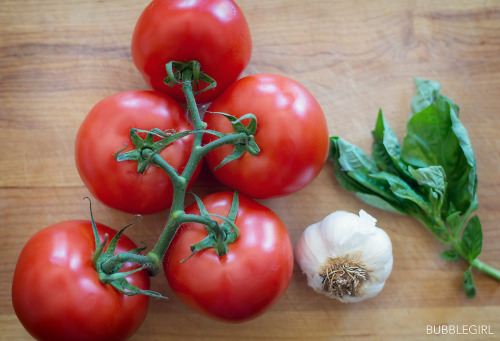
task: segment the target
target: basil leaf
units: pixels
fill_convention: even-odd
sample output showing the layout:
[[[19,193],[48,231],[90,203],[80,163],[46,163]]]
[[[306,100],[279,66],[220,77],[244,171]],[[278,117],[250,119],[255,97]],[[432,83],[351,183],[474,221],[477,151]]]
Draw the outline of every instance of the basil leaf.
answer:
[[[453,231],[457,229],[463,227],[460,225],[461,219],[461,213],[460,211],[456,211],[453,207],[451,207],[445,220],[449,228]]]
[[[378,171],[378,169],[375,162],[359,148],[356,146],[347,142],[342,139],[338,139],[337,144],[339,152],[339,161],[345,171],[354,171],[361,170],[369,173]]]
[[[419,185],[424,186],[432,189],[439,194],[443,195],[446,189],[445,173],[443,167],[439,166],[431,166],[429,167],[420,168],[416,169],[410,169],[411,175],[415,178]]]
[[[482,233],[481,224],[478,216],[476,215],[468,221],[468,222],[462,234],[461,246],[462,250],[469,261],[471,261],[478,257],[481,252],[482,246]]]
[[[429,106],[434,105],[441,111],[446,111],[446,104],[449,104],[453,113],[458,116],[459,111],[459,107],[452,102],[451,100],[444,96],[440,95],[440,84],[436,82],[429,80],[424,80],[419,78],[415,78],[414,80],[416,87],[416,91],[414,96],[411,102],[411,114],[410,116],[423,110]]]
[[[456,136],[461,149],[468,165],[468,173],[463,175],[467,175],[467,192],[470,198],[474,198],[477,188],[477,180],[476,163],[475,158],[470,140],[467,131],[460,121],[459,121],[457,116],[451,113],[452,129]],[[468,201],[473,201],[473,199]]]
[[[395,175],[385,172],[378,172],[380,173],[370,175],[371,177],[376,179],[383,180],[387,181],[390,190],[396,197],[401,199],[403,202],[402,204],[407,208],[407,212],[411,212],[418,213],[418,209],[411,204],[412,203],[417,205],[420,209],[430,215],[430,210],[429,206],[425,200],[417,193],[403,180],[399,177]]]
[[[374,130],[372,131],[372,135],[375,141],[374,142],[372,150],[372,154],[373,158],[379,167],[384,170],[396,173],[396,169],[392,162],[400,159],[401,149],[398,141],[396,137],[383,116],[382,112],[380,109]]]
[[[337,137],[330,137],[330,144],[329,159],[333,162],[334,166],[334,170],[335,176],[338,181],[343,188],[349,191],[357,192],[365,190],[362,184],[360,184],[347,175],[348,174],[346,170],[343,166],[340,161],[340,143],[347,143],[341,139]]]
[[[458,211],[465,212],[473,201],[473,194],[469,189],[475,189],[475,181],[471,184],[471,179],[476,179],[475,165],[469,164],[470,155],[466,156],[452,127],[458,119],[452,121],[453,115],[450,111],[450,107],[447,103],[447,111],[441,111],[433,105],[412,116],[407,125],[408,134],[404,139],[402,151],[402,159],[407,163],[416,168],[435,166],[440,166],[444,169],[448,183],[446,195],[448,199],[444,208],[446,212],[451,202]],[[465,141],[465,137],[461,135],[461,139]]]
[[[414,80],[416,87],[416,92],[411,102],[411,113],[412,115],[421,111],[426,108],[430,105],[435,101],[439,94],[440,88],[440,84],[436,82],[425,80],[419,78],[415,78]]]
[[[473,280],[472,271],[472,267],[469,267],[465,272],[463,278],[463,288],[468,298],[471,299],[475,296],[477,291]]]
[[[452,249],[451,250],[447,250],[441,253],[440,254],[441,258],[442,258],[448,261],[457,261],[460,257],[460,256],[456,250]]]
[[[335,175],[341,186],[350,191],[355,192],[358,197],[368,203],[377,207],[392,208],[391,211],[407,213],[402,205],[401,199],[393,195],[390,189],[390,184],[384,179],[379,179],[370,175],[379,173],[379,170],[373,160],[357,147],[337,137],[330,138],[330,157],[333,161],[335,169]],[[374,199],[376,195],[381,199]]]
[[[428,167],[410,170],[411,175],[415,178],[419,185],[421,191],[426,192],[427,201],[430,207],[430,211],[428,215],[432,217],[436,220],[440,219],[442,206],[447,185],[446,185],[444,169],[440,166],[432,166]]]
[[[417,89],[412,102],[412,116],[407,124],[413,129],[408,129],[408,135],[414,135],[404,139],[402,157],[407,162],[415,166],[422,167],[434,165],[441,165],[445,171],[448,187],[447,197],[450,205],[453,204],[458,211],[465,212],[474,203],[477,186],[477,179],[475,159],[469,138],[465,128],[458,119],[459,107],[446,97],[439,94],[440,86],[437,82],[423,80],[415,79]],[[445,211],[449,209],[448,203],[444,206]],[[420,116],[414,120],[415,116]]]
[[[401,161],[401,147],[394,133],[385,119],[381,110],[379,112],[375,127],[372,133],[374,140],[372,148],[372,156],[377,165],[381,170],[398,175],[410,182],[414,182],[414,180],[409,172],[406,164]]]

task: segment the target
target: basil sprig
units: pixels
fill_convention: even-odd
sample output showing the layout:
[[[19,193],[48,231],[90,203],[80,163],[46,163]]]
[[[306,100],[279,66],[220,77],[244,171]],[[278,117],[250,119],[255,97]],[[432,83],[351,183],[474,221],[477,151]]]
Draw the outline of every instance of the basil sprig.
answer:
[[[471,213],[478,208],[476,163],[469,137],[465,128],[458,119],[459,107],[448,98],[440,94],[440,83],[419,79],[415,79],[416,91],[411,103],[411,113],[407,126],[407,134],[401,146],[380,110],[372,135],[374,139],[371,158],[359,148],[338,137],[331,137],[329,158],[334,164],[336,178],[344,188],[355,193],[358,198],[367,203],[378,208],[411,216],[419,221],[442,243],[450,248],[441,254],[442,258],[452,261],[462,258],[470,264],[464,275],[463,287],[469,298],[475,297],[476,290],[472,277],[471,267],[474,267],[500,280],[500,271],[485,264],[478,259],[482,246],[482,234],[480,219],[475,215],[471,218]]]

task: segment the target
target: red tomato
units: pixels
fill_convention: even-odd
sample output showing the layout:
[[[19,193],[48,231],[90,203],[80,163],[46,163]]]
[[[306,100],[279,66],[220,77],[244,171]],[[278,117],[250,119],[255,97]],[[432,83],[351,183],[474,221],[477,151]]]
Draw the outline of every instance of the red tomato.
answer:
[[[291,280],[293,269],[293,251],[289,235],[286,228],[278,216],[269,209],[251,199],[239,195],[239,208],[235,222],[240,231],[239,238],[229,246],[227,256],[219,257],[213,248],[200,251],[181,264],[191,253],[190,246],[204,239],[208,235],[204,225],[191,223],[182,225],[171,244],[164,259],[164,269],[170,286],[179,299],[194,310],[212,318],[225,321],[238,322],[255,318],[271,308],[285,292]],[[233,199],[233,192],[220,192],[206,196],[202,200],[209,213],[227,216]],[[186,209],[186,213],[199,214],[198,206],[194,204]]]
[[[86,340],[90,341],[109,340],[123,340],[129,337],[140,327],[146,316],[148,305],[148,297],[144,295],[127,296],[117,291],[110,285],[104,285],[99,279],[92,261],[92,255],[95,249],[95,243],[91,221],[67,221],[50,226],[39,231],[30,238],[22,250],[17,263],[12,284],[12,298],[15,311],[19,319],[28,332],[38,340],[49,341]],[[149,289],[149,276],[146,270],[127,276],[130,283],[144,290]],[[125,252],[137,247],[129,238],[122,235],[115,252]],[[106,233],[112,238],[117,232],[102,224],[96,224],[102,241]],[[125,264],[121,271],[129,271],[133,269],[133,265]]]
[[[319,174],[327,159],[329,147],[329,138],[326,120],[320,105],[304,87],[287,77],[268,74],[257,74],[240,79],[214,100],[207,111],[222,112],[238,117],[251,112],[257,117],[257,128],[255,140],[260,149],[260,154],[255,156],[246,153],[239,159],[230,162],[214,171],[215,177],[223,184],[253,198],[271,198],[290,194],[299,190],[308,184]],[[227,118],[217,114],[206,113],[204,120],[208,125],[207,129],[212,129],[225,133],[233,132],[233,129]],[[206,160],[211,170],[216,168],[226,156],[232,154],[233,146],[227,145],[215,150],[206,155]],[[204,143],[216,139],[213,135],[205,134]]]
[[[186,101],[180,86],[170,87],[164,84],[163,80],[167,76],[165,64],[171,61],[188,62],[196,59],[201,65],[201,70],[217,81],[217,87],[201,94],[195,98],[200,103],[209,102],[234,81],[247,66],[251,56],[252,43],[249,28],[245,18],[239,7],[231,0],[154,0],[145,9],[138,20],[133,34],[131,50],[134,63],[145,79],[154,89],[168,94],[179,101]],[[200,83],[200,87],[203,88],[207,85]]]
[[[173,194],[173,186],[167,174],[159,167],[150,166],[143,175],[137,172],[138,163],[134,161],[116,161],[113,154],[127,146],[127,151],[135,148],[130,137],[130,128],[148,130],[159,128],[163,130],[174,129],[178,132],[192,129],[185,120],[185,113],[180,105],[171,98],[161,93],[150,91],[126,91],[111,96],[97,103],[87,116],[80,127],[76,139],[76,165],[80,176],[92,195],[107,206],[126,212],[136,214],[151,214],[170,207]],[[179,172],[184,168],[190,156],[194,137],[190,135],[167,146],[160,154],[166,161]],[[191,179],[191,183],[196,179],[200,166]]]

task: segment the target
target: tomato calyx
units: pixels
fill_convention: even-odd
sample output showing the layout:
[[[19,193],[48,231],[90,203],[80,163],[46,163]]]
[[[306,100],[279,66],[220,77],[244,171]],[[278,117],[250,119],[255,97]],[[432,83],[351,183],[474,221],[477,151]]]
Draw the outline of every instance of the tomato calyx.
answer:
[[[141,217],[137,220],[127,225],[117,232],[115,236],[109,242],[107,233],[102,243],[98,233],[97,226],[93,218],[91,204],[90,205],[90,214],[95,243],[96,248],[92,256],[92,261],[97,272],[99,278],[102,283],[111,285],[120,292],[128,296],[132,296],[142,294],[158,298],[167,298],[162,295],[154,291],[141,289],[129,282],[126,277],[134,273],[145,270],[151,261],[149,257],[141,254],[145,247],[136,248],[126,252],[114,254],[120,238],[126,229],[141,220]],[[132,262],[141,265],[135,269],[128,271],[120,271],[122,267],[127,262]]]
[[[228,246],[239,238],[239,230],[235,223],[236,218],[239,207],[238,193],[234,192],[233,200],[227,217],[215,214],[210,214],[199,197],[194,194],[200,213],[201,217],[206,219],[210,222],[205,224],[208,234],[208,236],[204,239],[196,244],[189,246],[192,252],[190,256],[183,260],[182,262],[186,261],[197,252],[210,248],[214,248],[218,256],[221,257],[225,256],[228,252]],[[212,217],[216,217],[222,219],[222,223],[218,224]]]
[[[254,114],[248,113],[239,118],[229,114],[221,112],[210,112],[210,113],[222,115],[228,119],[232,125],[235,133],[243,134],[244,138],[233,142],[234,148],[233,153],[224,158],[218,166],[213,170],[215,170],[223,166],[229,162],[240,158],[247,151],[254,156],[260,154],[260,149],[255,140],[255,136],[257,129],[257,120]],[[228,134],[214,132],[213,134],[219,137],[221,137]],[[244,125],[242,121],[247,119],[251,119],[247,126]]]
[[[118,161],[134,160],[138,162],[138,167],[137,169],[138,173],[143,174],[151,164],[154,164],[154,156],[160,152],[170,144],[177,140],[182,138],[194,132],[193,130],[179,132],[171,131],[163,131],[157,128],[148,131],[132,128],[130,131],[130,137],[136,149],[132,150],[128,152],[122,153],[127,147],[115,153],[114,157]],[[146,134],[144,140],[138,133]],[[160,139],[155,142],[155,137]]]
[[[195,60],[187,62],[171,61],[166,64],[167,77],[164,79],[164,83],[170,87],[172,87],[178,84],[189,83],[193,83],[196,87],[196,91],[194,91],[194,95],[197,95],[203,92],[211,89],[216,87],[216,81],[211,77],[205,73],[201,71],[201,66],[199,62]],[[208,84],[206,87],[200,90],[199,83],[201,81]]]

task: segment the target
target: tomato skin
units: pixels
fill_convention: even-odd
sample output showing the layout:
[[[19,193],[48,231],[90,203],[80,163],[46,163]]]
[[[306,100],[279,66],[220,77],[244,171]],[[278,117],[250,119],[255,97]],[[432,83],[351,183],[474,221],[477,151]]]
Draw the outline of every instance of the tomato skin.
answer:
[[[173,291],[180,300],[195,311],[211,318],[227,322],[241,322],[256,318],[272,307],[282,297],[290,282],[293,271],[293,253],[291,241],[286,228],[278,216],[269,209],[244,196],[239,195],[239,209],[235,223],[239,227],[240,233],[239,238],[229,246],[229,250],[227,256],[219,257],[213,248],[200,251],[183,263],[179,263],[191,254],[190,245],[197,243],[208,236],[204,225],[191,223],[182,225],[169,248],[164,259],[164,268],[168,282]],[[218,192],[207,196],[202,199],[209,213],[227,216],[233,199],[233,192]],[[186,213],[199,214],[198,206],[194,204],[186,209]]]
[[[316,177],[324,166],[328,155],[329,141],[328,129],[325,116],[319,104],[303,86],[287,77],[269,74],[256,74],[240,79],[232,85],[210,105],[204,118],[208,129],[212,129],[225,133],[234,131],[226,117],[208,112],[223,112],[238,117],[251,113],[257,117],[257,128],[255,139],[261,153],[255,156],[246,153],[239,159],[230,162],[214,171],[214,175],[221,183],[246,195],[258,199],[279,197],[293,193],[304,187]],[[227,144],[207,154],[205,158],[210,169],[215,169],[227,155],[232,154],[233,146]],[[213,135],[205,134],[204,144],[216,139]]]
[[[229,85],[234,82],[250,61],[252,46],[250,31],[246,20],[241,10],[233,0],[153,0],[144,10],[138,20],[133,33],[131,49],[134,63],[146,81],[153,89],[166,93],[181,102],[185,102],[185,98],[180,86],[170,87],[164,84],[163,80],[167,76],[165,64],[171,61],[188,62],[196,59],[201,65],[201,70],[216,80],[217,84],[216,88],[207,91],[195,97],[199,104],[209,102],[219,94]],[[201,88],[205,87],[205,83],[200,83]]]
[[[159,128],[163,130],[174,129],[178,132],[193,129],[186,121],[184,111],[180,105],[171,98],[158,92],[150,91],[124,91],[105,98],[95,105],[81,124],[76,137],[75,150],[76,165],[81,178],[92,195],[107,206],[132,214],[151,214],[164,210],[172,204],[173,188],[171,180],[163,170],[155,166],[150,166],[143,175],[137,171],[138,162],[134,161],[116,161],[113,154],[127,146],[126,152],[135,148],[130,137],[130,128],[148,130]],[[184,168],[190,156],[194,138],[192,134],[174,142],[161,151],[160,155],[179,172]],[[194,182],[202,165],[199,165],[190,182]]]
[[[15,270],[12,287],[12,297],[14,309],[19,319],[28,332],[36,339],[45,341],[90,340],[94,341],[107,340],[124,340],[129,337],[140,327],[146,316],[148,305],[148,297],[144,295],[127,296],[119,292],[112,287],[101,283],[92,262],[92,256],[95,245],[91,221],[66,221],[42,229],[32,236],[21,251]],[[127,277],[130,283],[142,289],[149,289],[149,274],[144,270]],[[137,247],[128,237],[122,235],[115,252],[125,252]],[[106,233],[112,238],[117,232],[106,226],[96,223],[102,242]],[[125,264],[121,271],[129,271],[135,267],[131,264]]]

